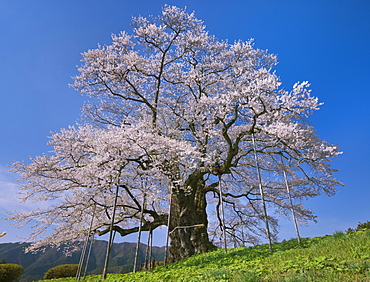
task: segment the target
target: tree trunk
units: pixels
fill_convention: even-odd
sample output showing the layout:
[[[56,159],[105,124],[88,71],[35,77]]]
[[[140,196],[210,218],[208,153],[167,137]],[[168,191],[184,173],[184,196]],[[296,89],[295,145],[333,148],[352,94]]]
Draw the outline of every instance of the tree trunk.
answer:
[[[209,240],[207,231],[208,223],[206,208],[207,204],[206,199],[203,175],[193,175],[188,178],[189,179],[187,184],[192,188],[189,192],[180,188],[173,192],[171,208],[170,233],[171,242],[170,249],[170,262],[178,261],[186,257],[199,253],[207,252],[208,250],[216,248]],[[201,226],[191,227],[195,225],[203,225]]]

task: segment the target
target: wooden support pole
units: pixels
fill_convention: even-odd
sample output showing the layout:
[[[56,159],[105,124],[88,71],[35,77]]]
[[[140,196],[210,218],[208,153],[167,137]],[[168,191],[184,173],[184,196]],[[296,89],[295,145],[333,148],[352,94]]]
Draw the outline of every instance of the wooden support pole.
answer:
[[[226,234],[225,221],[224,208],[222,192],[221,175],[222,174],[218,174],[219,186],[219,192],[220,202],[221,212],[222,230],[223,235],[224,247],[225,253],[227,253],[227,247]]]
[[[113,209],[113,213],[111,217],[110,229],[109,240],[108,242],[106,256],[102,275],[103,279],[106,279],[108,267],[110,253],[113,242],[113,228],[116,210],[117,204],[118,194],[119,188],[117,185],[116,190],[114,204]]]
[[[167,224],[166,241],[164,257],[164,265],[165,267],[166,263],[168,256],[168,247],[169,241],[170,227],[171,213],[172,195],[172,187],[170,188],[169,203],[169,207],[168,220]]]
[[[137,242],[135,255],[134,264],[133,272],[135,273],[137,270],[137,266],[139,251],[140,247],[142,224],[144,212],[144,208],[145,202],[146,193],[144,192],[143,196],[143,200],[141,208],[140,220],[138,233],[138,237]]]
[[[291,195],[290,188],[288,181],[286,172],[284,164],[283,159],[281,158],[283,174],[287,191],[290,207],[294,224],[297,237],[298,242],[300,245],[301,241],[298,225],[297,222],[295,215],[295,212],[293,207],[293,203]]]
[[[268,239],[269,249],[271,252],[273,251],[272,246],[271,235],[269,227],[268,217],[267,210],[265,202],[264,189],[263,191],[262,179],[260,170],[258,157],[257,152],[255,138],[253,133],[252,135],[252,139],[255,157],[255,160],[258,178],[259,183],[259,187],[261,198],[263,208],[265,224],[266,234]]]

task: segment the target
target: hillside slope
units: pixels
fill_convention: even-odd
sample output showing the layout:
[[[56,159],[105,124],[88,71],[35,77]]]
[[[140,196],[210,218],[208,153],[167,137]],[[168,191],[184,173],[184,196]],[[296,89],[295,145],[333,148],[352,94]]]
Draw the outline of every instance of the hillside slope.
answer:
[[[295,239],[274,244],[274,252],[270,253],[267,245],[231,249],[225,254],[224,250],[219,250],[205,254],[193,256],[183,261],[162,267],[158,267],[150,271],[144,271],[136,273],[129,273],[121,275],[115,274],[108,275],[107,282],[122,281],[148,282],[171,281],[299,281],[370,281],[370,230],[365,230],[347,234],[338,232],[331,236],[303,239],[303,244],[299,245]],[[95,282],[103,281],[100,276],[87,276],[83,281]],[[74,281],[74,279],[47,280],[50,281]]]

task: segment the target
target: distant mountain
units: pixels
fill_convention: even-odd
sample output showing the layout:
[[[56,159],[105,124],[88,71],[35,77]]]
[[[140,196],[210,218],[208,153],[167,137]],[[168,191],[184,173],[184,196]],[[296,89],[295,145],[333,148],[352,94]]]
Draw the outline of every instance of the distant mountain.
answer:
[[[34,254],[28,253],[24,254],[24,250],[30,243],[4,243],[0,245],[0,262],[13,263],[21,265],[25,271],[19,282],[29,282],[36,281],[43,278],[44,274],[51,268],[63,264],[78,264],[81,255],[81,251],[76,251],[70,256],[65,256],[62,250],[58,250],[54,248],[47,248],[45,252],[41,252]],[[123,273],[132,272],[136,248],[136,243],[114,243],[111,252],[108,273]],[[92,248],[87,271],[88,274],[101,274],[103,269],[106,254],[107,242],[96,240]],[[157,261],[162,261],[164,254],[164,247],[152,247],[152,258]],[[144,262],[145,258],[146,248],[146,244],[141,244],[138,258],[140,262]]]

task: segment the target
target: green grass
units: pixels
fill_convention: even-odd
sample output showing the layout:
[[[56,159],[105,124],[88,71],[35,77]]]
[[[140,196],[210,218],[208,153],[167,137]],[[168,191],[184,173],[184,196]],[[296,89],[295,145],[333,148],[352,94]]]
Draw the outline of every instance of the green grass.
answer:
[[[100,276],[89,276],[81,280],[86,282],[115,281],[155,282],[164,281],[283,281],[297,282],[304,281],[370,281],[370,229],[347,234],[338,231],[331,236],[312,238],[304,238],[300,246],[295,239],[273,244],[274,252],[270,253],[267,245],[229,249],[226,255],[223,249],[200,255],[193,256],[183,261],[167,265],[166,267],[161,266],[149,271],[124,274],[109,274],[106,280],[102,280]],[[66,281],[75,281],[74,278],[65,279],[46,280],[55,282]]]

